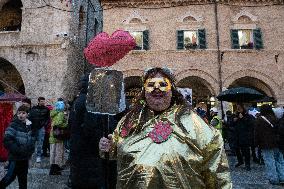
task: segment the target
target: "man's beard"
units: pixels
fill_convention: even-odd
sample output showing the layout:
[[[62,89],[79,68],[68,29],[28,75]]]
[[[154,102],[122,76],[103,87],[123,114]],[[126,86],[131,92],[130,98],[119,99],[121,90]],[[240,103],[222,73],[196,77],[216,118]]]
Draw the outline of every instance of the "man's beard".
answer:
[[[163,111],[169,108],[171,103],[171,97],[172,97],[171,93],[158,93],[152,92],[152,93],[145,94],[147,103],[150,108],[151,109],[155,111]]]

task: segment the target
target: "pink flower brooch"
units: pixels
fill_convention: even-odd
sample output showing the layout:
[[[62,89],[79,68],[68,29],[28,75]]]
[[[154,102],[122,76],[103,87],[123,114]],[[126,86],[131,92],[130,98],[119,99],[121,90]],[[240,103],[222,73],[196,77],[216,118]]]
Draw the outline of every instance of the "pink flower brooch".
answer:
[[[148,135],[153,141],[153,142],[157,143],[161,143],[167,140],[171,134],[173,130],[169,122],[163,122],[161,121],[156,124],[155,124],[154,128],[150,133],[149,131]]]

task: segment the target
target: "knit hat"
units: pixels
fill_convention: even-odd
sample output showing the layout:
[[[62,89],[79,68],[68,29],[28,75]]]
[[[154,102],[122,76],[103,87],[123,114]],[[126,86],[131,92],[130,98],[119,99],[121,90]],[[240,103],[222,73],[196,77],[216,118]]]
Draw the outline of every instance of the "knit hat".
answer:
[[[63,111],[65,107],[65,105],[63,101],[57,101],[55,104],[55,109],[58,111]]]

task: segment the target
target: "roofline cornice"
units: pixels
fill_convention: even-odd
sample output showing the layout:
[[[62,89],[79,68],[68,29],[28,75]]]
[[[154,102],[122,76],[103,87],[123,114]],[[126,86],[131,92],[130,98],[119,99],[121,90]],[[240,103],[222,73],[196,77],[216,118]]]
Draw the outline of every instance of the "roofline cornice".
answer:
[[[147,8],[151,9],[160,8],[165,8],[181,6],[196,5],[214,4],[215,3],[227,5],[248,6],[265,6],[280,5],[284,5],[284,0],[232,0],[101,0],[101,4],[104,9],[116,8],[117,7],[138,8]]]

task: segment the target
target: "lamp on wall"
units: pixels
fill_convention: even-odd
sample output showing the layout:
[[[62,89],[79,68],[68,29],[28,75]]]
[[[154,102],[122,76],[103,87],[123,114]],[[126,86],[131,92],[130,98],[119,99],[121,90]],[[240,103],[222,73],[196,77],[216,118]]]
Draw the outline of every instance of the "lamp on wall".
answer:
[[[211,96],[209,100],[210,102],[211,107],[215,106],[215,101],[216,103],[215,97]]]

